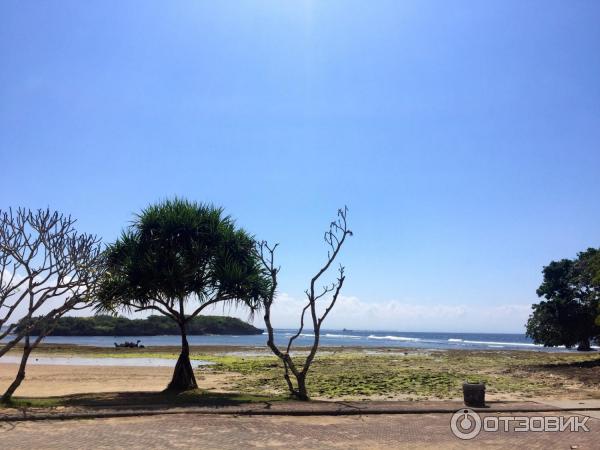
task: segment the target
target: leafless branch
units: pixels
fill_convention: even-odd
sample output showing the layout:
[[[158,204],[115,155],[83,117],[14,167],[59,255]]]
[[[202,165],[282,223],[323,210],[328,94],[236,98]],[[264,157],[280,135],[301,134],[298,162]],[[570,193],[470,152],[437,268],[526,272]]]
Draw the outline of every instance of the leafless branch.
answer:
[[[0,345],[0,357],[25,338],[30,349],[34,348],[52,328],[52,324],[70,310],[87,305],[92,297],[101,256],[99,238],[88,234],[80,234],[75,230],[73,218],[48,209],[35,211],[19,208],[0,211],[0,339],[10,338]],[[59,304],[43,315],[38,313],[41,309],[59,300]],[[32,329],[43,330],[31,344],[29,339]]]
[[[328,270],[338,255],[347,237],[353,234],[347,225],[347,216],[348,208],[339,209],[337,219],[331,223],[329,229],[324,235],[324,239],[329,248],[325,263],[310,280],[310,287],[305,291],[307,302],[300,315],[300,325],[298,331],[289,338],[285,351],[281,350],[274,340],[274,330],[271,321],[271,307],[273,303],[277,286],[277,276],[280,268],[275,266],[274,259],[277,244],[271,247],[265,240],[257,244],[257,252],[265,270],[271,278],[271,288],[264,302],[265,310],[264,318],[268,336],[267,344],[274,354],[281,359],[284,365],[284,378],[292,395],[303,400],[307,400],[306,377],[318,349],[322,324],[335,305],[345,280],[345,268],[341,265],[338,270],[338,277],[333,283],[324,285],[318,293],[315,287],[321,278]],[[305,315],[309,310],[314,332],[313,341],[307,357],[301,364],[295,362],[290,353],[294,342],[303,332],[305,324]],[[325,298],[331,293],[331,297],[320,316],[317,310],[317,302]],[[291,382],[290,371],[296,379],[296,386]]]

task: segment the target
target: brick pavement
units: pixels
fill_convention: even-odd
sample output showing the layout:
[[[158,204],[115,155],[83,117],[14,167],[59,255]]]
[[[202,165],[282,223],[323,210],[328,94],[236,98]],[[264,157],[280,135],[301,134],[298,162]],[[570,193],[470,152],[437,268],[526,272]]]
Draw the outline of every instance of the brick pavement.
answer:
[[[461,441],[452,435],[449,426],[451,414],[432,414],[292,417],[280,416],[231,416],[186,414],[143,417],[83,420],[2,423],[0,427],[0,449],[99,449],[106,448],[149,449],[162,448],[243,449],[249,448],[324,449],[332,448],[355,449],[381,448],[386,449],[409,448],[512,448],[519,447],[531,449],[570,448],[597,448],[600,440],[600,419],[591,419],[587,422],[591,432],[533,433],[483,433],[471,441]]]

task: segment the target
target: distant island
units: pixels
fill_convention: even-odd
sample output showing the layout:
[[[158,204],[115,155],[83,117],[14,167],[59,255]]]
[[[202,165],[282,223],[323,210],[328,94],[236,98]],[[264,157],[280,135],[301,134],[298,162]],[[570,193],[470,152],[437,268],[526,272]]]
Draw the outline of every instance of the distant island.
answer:
[[[180,331],[176,323],[167,317],[153,315],[145,319],[131,319],[106,315],[99,315],[90,317],[61,317],[50,336],[145,336],[168,335],[179,335]],[[197,316],[187,323],[187,335],[255,335],[262,334],[263,330],[255,327],[237,318],[218,316]],[[40,331],[34,328],[31,334],[35,335]]]

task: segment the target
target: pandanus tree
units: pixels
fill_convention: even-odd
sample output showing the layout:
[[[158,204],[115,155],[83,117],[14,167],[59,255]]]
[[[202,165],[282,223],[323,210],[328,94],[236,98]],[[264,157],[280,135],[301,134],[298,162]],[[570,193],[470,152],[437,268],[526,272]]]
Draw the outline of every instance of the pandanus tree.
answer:
[[[178,325],[181,335],[181,353],[177,361],[171,382],[166,389],[179,391],[198,388],[190,361],[190,353],[186,330],[186,324],[208,306],[223,302],[247,307],[251,315],[260,305],[261,297],[269,283],[263,276],[254,250],[254,240],[247,232],[237,227],[231,217],[223,215],[223,210],[212,206],[174,198],[151,206],[141,212],[120,238],[105,250],[106,268],[99,287],[98,310],[115,312],[119,310],[134,311],[156,311],[174,320]]]

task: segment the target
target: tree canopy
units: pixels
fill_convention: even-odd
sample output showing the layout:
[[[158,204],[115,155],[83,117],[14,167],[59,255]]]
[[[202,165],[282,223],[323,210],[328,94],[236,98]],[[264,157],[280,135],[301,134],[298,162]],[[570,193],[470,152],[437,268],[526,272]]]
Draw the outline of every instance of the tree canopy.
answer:
[[[118,240],[107,248],[107,270],[99,297],[101,309],[111,310],[115,308],[144,309],[153,309],[176,320],[186,320],[178,309],[180,300],[197,302],[199,308],[220,301],[242,302],[251,308],[259,307],[262,285],[261,272],[253,252],[254,239],[242,229],[236,228],[232,218],[223,215],[223,209],[175,198],[144,209]],[[193,311],[188,317],[195,316]]]
[[[600,249],[590,248],[584,252],[580,252],[575,260],[563,259],[559,261],[553,261],[543,269],[544,279],[537,291],[538,296],[546,299],[537,304],[533,305],[533,312],[527,323],[527,335],[536,342],[548,346],[558,346],[563,345],[569,348],[576,346],[581,350],[590,350],[590,342],[598,342],[600,338],[600,327],[596,322],[600,300]]]

